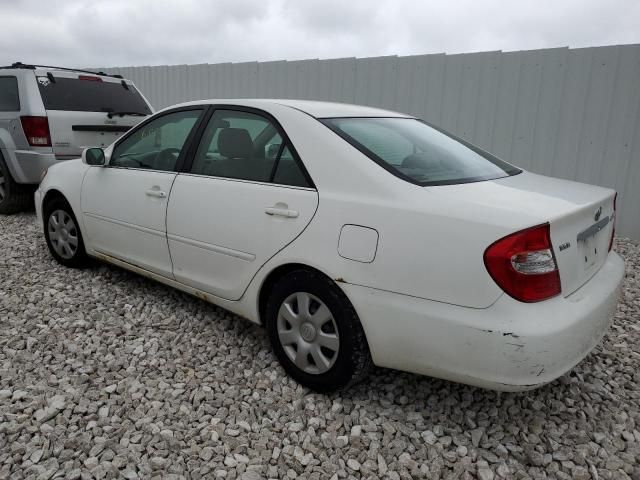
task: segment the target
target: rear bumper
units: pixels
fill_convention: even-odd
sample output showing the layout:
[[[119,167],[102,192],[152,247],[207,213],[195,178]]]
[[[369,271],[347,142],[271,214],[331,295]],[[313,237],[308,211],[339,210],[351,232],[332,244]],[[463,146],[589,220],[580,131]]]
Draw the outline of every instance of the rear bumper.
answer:
[[[43,171],[52,165],[67,160],[58,158],[52,153],[43,153],[26,150],[16,150],[12,152],[15,156],[15,161],[11,163],[10,167],[13,177],[17,183],[26,184],[36,184],[40,183]]]
[[[624,261],[615,253],[610,253],[605,263],[589,282],[568,297],[557,297],[540,303],[528,304],[519,302],[503,294],[490,308],[475,309],[445,304],[353,285],[342,284],[360,317],[367,336],[374,363],[380,366],[418,373],[497,390],[514,391],[530,389],[552,381],[565,373],[582,360],[596,345],[607,330],[616,307],[624,273]]]

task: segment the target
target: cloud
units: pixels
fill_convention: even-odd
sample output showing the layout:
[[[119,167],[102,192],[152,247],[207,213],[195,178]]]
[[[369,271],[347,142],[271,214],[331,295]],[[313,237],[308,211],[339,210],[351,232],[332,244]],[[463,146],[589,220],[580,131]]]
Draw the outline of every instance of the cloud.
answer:
[[[285,59],[324,58],[497,50],[516,50],[564,46],[577,47],[640,42],[640,2],[633,0],[565,0],[553,3],[529,0],[506,2],[496,0],[443,2],[412,0],[227,0],[206,1],[184,0],[179,2],[163,0],[68,0],[61,2],[26,0],[0,0],[0,16],[3,26],[0,30],[0,65],[17,61],[74,66],[113,66],[233,62]]]

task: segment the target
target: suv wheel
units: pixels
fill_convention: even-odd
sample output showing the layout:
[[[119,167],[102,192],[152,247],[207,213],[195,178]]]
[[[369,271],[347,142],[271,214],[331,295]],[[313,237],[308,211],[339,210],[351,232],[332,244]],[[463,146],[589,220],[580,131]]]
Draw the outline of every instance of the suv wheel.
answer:
[[[365,378],[372,363],[365,335],[355,310],[343,292],[328,278],[318,273],[299,269],[284,276],[274,287],[267,302],[266,313],[266,325],[269,337],[275,353],[287,373],[299,383],[319,392],[331,392],[354,384]]]
[[[46,204],[43,210],[44,229],[46,242],[50,252],[57,262],[67,267],[78,268],[87,266],[89,262],[89,258],[86,253],[81,233],[75,216],[69,204],[63,198],[56,198]]]
[[[12,177],[2,155],[0,153],[0,214],[11,214],[28,209],[32,201],[32,191],[29,187],[16,183]]]

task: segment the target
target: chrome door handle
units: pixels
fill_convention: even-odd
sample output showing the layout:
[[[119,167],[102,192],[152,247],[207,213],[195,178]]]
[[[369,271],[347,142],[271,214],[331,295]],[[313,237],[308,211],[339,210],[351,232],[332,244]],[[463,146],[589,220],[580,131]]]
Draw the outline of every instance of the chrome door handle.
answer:
[[[164,198],[167,196],[166,192],[160,190],[154,189],[150,189],[145,192],[147,196],[155,197],[160,198]]]
[[[284,208],[272,207],[268,207],[265,209],[265,213],[272,216],[280,216],[288,218],[294,218],[298,217],[299,213],[298,211],[288,209]]]

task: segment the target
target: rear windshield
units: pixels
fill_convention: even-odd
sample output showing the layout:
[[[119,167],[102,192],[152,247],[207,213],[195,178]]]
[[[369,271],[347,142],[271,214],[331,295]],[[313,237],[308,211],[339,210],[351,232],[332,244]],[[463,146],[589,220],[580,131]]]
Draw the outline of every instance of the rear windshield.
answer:
[[[391,173],[412,183],[424,186],[466,183],[499,178],[520,173],[521,170],[462,140],[428,125],[420,120],[405,118],[335,118],[320,120],[326,125],[351,144]]]
[[[56,77],[53,82],[47,77],[37,76],[38,84],[45,108],[49,110],[102,112],[119,112],[138,113],[147,115],[151,113],[150,109],[133,85],[127,83],[128,89],[123,86],[121,82],[112,82]]]

